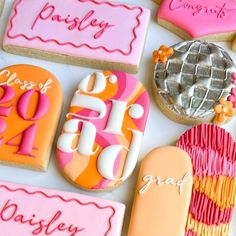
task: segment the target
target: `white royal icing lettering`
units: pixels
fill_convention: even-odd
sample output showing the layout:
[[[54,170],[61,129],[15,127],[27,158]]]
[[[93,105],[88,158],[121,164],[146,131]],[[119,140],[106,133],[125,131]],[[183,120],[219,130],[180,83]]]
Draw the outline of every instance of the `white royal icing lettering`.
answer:
[[[156,177],[152,175],[146,175],[143,177],[143,181],[146,182],[143,186],[139,191],[140,194],[144,194],[151,186],[154,182],[157,186],[168,185],[170,185],[175,186],[179,188],[179,192],[180,196],[182,194],[182,190],[184,185],[191,177],[192,176],[190,172],[187,172],[182,179],[176,181],[171,177],[165,178],[167,179],[162,180],[161,177],[157,176]]]

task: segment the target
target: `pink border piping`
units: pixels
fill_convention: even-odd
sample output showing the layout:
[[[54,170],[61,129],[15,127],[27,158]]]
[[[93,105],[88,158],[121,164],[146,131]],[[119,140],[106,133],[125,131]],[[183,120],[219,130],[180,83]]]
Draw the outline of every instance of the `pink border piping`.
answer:
[[[111,221],[115,214],[115,209],[111,206],[106,206],[102,207],[97,204],[98,203],[92,202],[83,203],[79,200],[74,198],[68,199],[67,200],[62,197],[63,196],[57,195],[48,195],[42,191],[36,191],[30,192],[27,190],[23,188],[20,188],[12,189],[5,185],[0,185],[0,188],[4,188],[6,190],[10,192],[16,192],[21,191],[29,195],[41,194],[42,195],[46,198],[50,199],[57,198],[62,201],[66,203],[71,202],[75,202],[81,205],[82,206],[93,205],[99,209],[103,210],[108,208],[112,210],[112,212],[113,212],[109,218],[109,227],[104,236],[107,236],[109,232],[112,228],[112,224]]]
[[[140,17],[143,13],[143,9],[140,7],[130,7],[124,4],[115,4],[108,2],[98,2],[95,0],[76,0],[82,3],[85,2],[91,2],[97,5],[107,4],[108,5],[114,8],[119,7],[123,7],[131,11],[134,10],[139,9],[140,13],[136,16],[137,21],[137,25],[135,26],[134,27],[132,31],[133,31],[134,38],[131,40],[130,44],[130,48],[128,52],[125,52],[120,49],[116,49],[110,50],[108,49],[104,46],[93,47],[88,44],[84,43],[79,45],[77,45],[71,42],[66,42],[62,43],[55,39],[50,39],[46,40],[39,36],[31,37],[29,37],[22,33],[14,36],[10,36],[10,32],[13,28],[13,21],[16,16],[17,16],[18,12],[18,7],[23,1],[24,0],[19,0],[16,4],[14,8],[15,14],[11,17],[10,22],[10,27],[7,33],[7,36],[12,39],[19,38],[17,37],[22,37],[29,41],[34,41],[32,40],[38,39],[43,42],[46,43],[53,42],[61,46],[69,45],[76,48],[85,47],[86,47],[92,50],[102,49],[107,52],[110,53],[118,52],[126,56],[131,54],[133,49],[133,44],[134,42],[137,38],[136,30],[140,25]]]

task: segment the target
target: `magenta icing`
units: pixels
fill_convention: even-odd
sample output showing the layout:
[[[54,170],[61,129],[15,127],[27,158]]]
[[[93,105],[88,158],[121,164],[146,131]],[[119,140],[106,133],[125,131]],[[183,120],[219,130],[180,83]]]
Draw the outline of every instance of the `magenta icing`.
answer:
[[[229,32],[236,32],[236,23],[235,19],[236,11],[236,1],[232,0],[168,0],[163,0],[158,12],[158,17],[171,23],[181,28],[188,33],[191,37],[195,38],[209,35],[222,33]]]
[[[58,161],[58,165],[61,166],[59,167],[63,169],[73,158],[73,154],[71,153],[65,153],[61,151],[58,149],[56,151],[56,155],[61,157]]]
[[[197,234],[190,230],[187,232],[186,232],[185,236],[197,236]]]
[[[231,91],[231,95],[227,98],[229,102],[230,100],[233,104],[233,107],[236,108],[236,88],[232,88]]]
[[[33,121],[34,121],[38,120],[42,118],[47,114],[49,107],[49,100],[46,94],[42,94],[40,91],[32,90],[28,90],[21,96],[18,102],[17,107],[18,114],[20,115],[22,119]],[[33,117],[29,118],[27,117],[27,113],[30,102],[32,95],[36,92],[38,95],[38,101],[37,106],[34,113]]]
[[[120,234],[125,208],[123,204],[78,194],[35,188],[27,186],[23,186],[4,182],[0,182],[0,222],[1,234],[6,235],[11,235],[15,234],[20,235],[35,235],[70,236],[89,236],[93,235],[100,236],[119,236]]]
[[[208,225],[217,225],[230,223],[232,219],[233,215],[233,211],[234,207],[224,208],[222,209],[219,207],[203,193],[197,192],[193,192],[191,202],[190,209],[192,209],[191,214],[194,220],[196,220]]]
[[[10,18],[9,28],[7,29],[4,41],[4,45],[15,45],[25,47],[33,48],[75,56],[100,59],[104,60],[134,64],[138,64],[140,60],[145,39],[145,34],[149,18],[149,11],[138,6],[134,6],[123,4],[117,4],[105,1],[87,0],[69,0],[65,1],[51,0],[34,1],[17,0]],[[120,40],[121,35],[125,35],[124,40]]]
[[[221,166],[227,165],[231,165],[231,169],[229,167],[227,176],[234,177],[232,170],[235,171],[236,163],[236,144],[231,135],[223,129],[215,125],[202,124],[194,127],[183,134],[177,142],[177,146],[183,149],[188,152],[191,157],[193,162],[194,176],[196,172],[199,176],[201,172],[202,175],[212,176],[214,170],[217,176],[217,171],[220,171],[219,168],[221,169],[221,174],[225,175],[224,171],[225,169]],[[219,161],[221,159],[223,164],[216,164],[216,161]],[[207,169],[206,162],[212,163]],[[213,156],[216,157],[216,160],[213,159]]]
[[[2,96],[0,100],[0,104],[4,104],[11,101],[15,96],[15,92],[11,87],[6,85],[2,85],[1,87],[4,91]],[[8,117],[9,116],[11,111],[13,107],[12,105],[7,107],[3,106],[0,106],[0,116]],[[1,134],[7,129],[7,125],[4,119],[0,118],[0,134]],[[0,142],[1,144],[2,139],[1,137]]]
[[[229,97],[228,96],[227,100],[232,102],[233,103],[233,107],[236,108],[236,87],[232,88],[231,90],[231,93]],[[233,83],[235,87],[236,84],[236,73],[233,73],[231,83],[232,81],[232,85]]]

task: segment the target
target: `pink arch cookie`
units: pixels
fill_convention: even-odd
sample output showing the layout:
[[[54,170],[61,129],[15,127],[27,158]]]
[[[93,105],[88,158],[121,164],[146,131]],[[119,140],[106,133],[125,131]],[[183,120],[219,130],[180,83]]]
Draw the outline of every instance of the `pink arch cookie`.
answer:
[[[236,11],[236,1],[234,0],[190,0],[162,0],[160,7],[158,11],[158,20],[159,24],[163,26],[177,34],[181,37],[185,39],[199,38],[214,41],[233,41],[232,49],[236,51],[236,23],[235,19]]]
[[[149,109],[149,99],[148,94],[144,87],[137,79],[130,75],[122,72],[109,71],[95,73],[86,77],[80,81],[77,90],[72,99],[65,123],[61,134],[58,140],[56,154],[59,167],[65,177],[74,184],[82,188],[90,190],[105,190],[119,186],[124,181],[130,176],[136,164],[141,146],[143,134],[145,127]]]

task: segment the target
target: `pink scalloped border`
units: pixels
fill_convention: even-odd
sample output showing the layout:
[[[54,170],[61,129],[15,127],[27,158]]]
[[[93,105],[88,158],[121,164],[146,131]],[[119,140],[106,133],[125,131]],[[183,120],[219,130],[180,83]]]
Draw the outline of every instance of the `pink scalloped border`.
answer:
[[[7,32],[7,36],[11,39],[15,39],[19,37],[22,37],[29,41],[33,40],[38,39],[42,42],[47,43],[53,42],[61,46],[69,45],[75,48],[87,47],[88,48],[92,50],[102,49],[107,52],[110,53],[118,52],[124,55],[125,56],[127,56],[131,54],[133,49],[133,44],[137,37],[136,31],[138,27],[139,29],[140,23],[140,17],[143,13],[143,8],[137,6],[131,7],[127,5],[123,4],[114,4],[110,2],[98,2],[95,0],[76,0],[82,3],[85,2],[91,2],[97,5],[101,5],[105,4],[110,6],[114,8],[119,7],[123,7],[131,11],[136,9],[140,10],[140,12],[136,17],[137,21],[137,25],[135,26],[134,27],[132,31],[134,36],[129,45],[130,45],[129,50],[128,52],[125,52],[120,49],[116,49],[110,50],[108,49],[104,46],[93,47],[90,45],[85,43],[77,45],[71,42],[66,42],[62,43],[55,39],[48,39],[46,40],[40,37],[41,36],[29,37],[23,33],[12,36],[11,37],[10,32],[13,28],[13,21],[15,17],[16,17],[18,13],[18,9],[19,5],[23,2],[23,0],[19,0],[15,5],[14,9],[15,13],[11,18],[10,21],[10,27],[8,31]]]
[[[74,198],[68,199],[67,200],[65,199],[61,196],[57,194],[58,195],[48,195],[44,192],[39,190],[31,192],[22,187],[20,188],[13,189],[5,185],[0,185],[0,189],[3,188],[8,191],[11,192],[16,192],[21,191],[29,195],[33,195],[38,194],[43,196],[46,198],[50,199],[57,198],[62,201],[66,203],[71,202],[75,202],[80,205],[82,206],[93,205],[99,209],[103,210],[108,208],[112,210],[112,213],[110,217],[109,218],[109,227],[104,236],[107,236],[111,229],[112,229],[112,225],[111,221],[114,216],[116,211],[115,210],[112,206],[106,206],[102,207],[98,205],[98,204],[94,202],[90,202],[84,203],[79,200]]]

